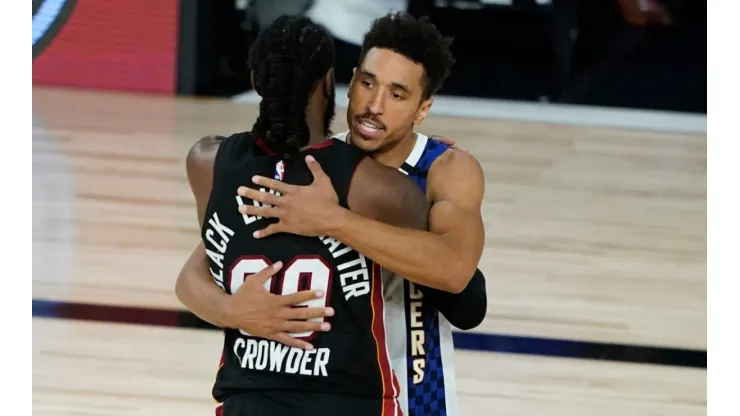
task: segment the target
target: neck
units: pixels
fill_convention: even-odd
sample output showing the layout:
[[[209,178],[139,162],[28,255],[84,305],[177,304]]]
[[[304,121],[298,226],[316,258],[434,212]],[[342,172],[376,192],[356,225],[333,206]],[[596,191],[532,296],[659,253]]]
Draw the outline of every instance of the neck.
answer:
[[[395,168],[400,168],[412,152],[416,144],[417,140],[416,133],[411,130],[404,138],[389,146],[379,149],[372,154],[374,158],[381,163],[387,166]]]
[[[311,146],[324,142],[327,138],[325,134],[326,129],[324,124],[324,109],[314,105],[309,105],[306,110],[306,120],[309,130],[310,137],[308,145]]]

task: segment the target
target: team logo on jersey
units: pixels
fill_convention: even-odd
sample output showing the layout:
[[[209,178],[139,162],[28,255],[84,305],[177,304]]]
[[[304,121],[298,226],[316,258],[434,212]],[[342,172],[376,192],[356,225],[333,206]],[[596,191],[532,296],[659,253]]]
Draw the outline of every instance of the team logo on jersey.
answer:
[[[59,32],[70,16],[77,2],[76,0],[34,0],[32,4],[33,8],[32,29],[32,37],[33,41],[32,54],[35,59],[52,41]]]
[[[276,163],[275,170],[274,179],[281,181],[283,180],[284,176],[285,168],[285,164],[282,160]]]

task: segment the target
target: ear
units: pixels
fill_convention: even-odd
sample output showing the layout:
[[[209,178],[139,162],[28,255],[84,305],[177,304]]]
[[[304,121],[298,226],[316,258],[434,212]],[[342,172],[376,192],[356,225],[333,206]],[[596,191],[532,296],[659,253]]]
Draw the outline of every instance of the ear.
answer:
[[[250,71],[250,77],[253,88],[256,93],[261,96],[260,90],[255,76],[254,71]]]
[[[352,85],[354,84],[357,67],[353,67],[352,72],[352,77],[349,82],[349,85],[350,87],[347,92],[347,97],[350,98],[351,88],[352,90]]]
[[[324,93],[326,97],[330,97],[332,92],[332,90],[334,83],[335,78],[334,75],[334,69],[333,67],[329,69],[325,75],[324,82]]]
[[[421,124],[427,116],[430,109],[433,103],[433,98],[429,98],[429,99],[422,101],[420,106],[416,113],[416,115],[414,120],[414,124]]]

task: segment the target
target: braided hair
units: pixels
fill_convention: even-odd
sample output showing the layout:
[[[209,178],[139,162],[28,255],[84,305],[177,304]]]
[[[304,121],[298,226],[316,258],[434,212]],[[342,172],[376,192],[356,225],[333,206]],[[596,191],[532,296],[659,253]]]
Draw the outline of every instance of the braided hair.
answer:
[[[310,95],[314,87],[326,74],[333,67],[335,54],[333,40],[326,30],[304,17],[281,16],[261,32],[250,49],[249,64],[255,79],[254,87],[262,98],[259,107],[259,115],[252,129],[254,137],[262,138],[266,145],[286,159],[296,154],[300,149],[308,144],[310,137],[308,125],[306,121],[306,109]],[[333,104],[325,127],[327,135],[333,112]]]

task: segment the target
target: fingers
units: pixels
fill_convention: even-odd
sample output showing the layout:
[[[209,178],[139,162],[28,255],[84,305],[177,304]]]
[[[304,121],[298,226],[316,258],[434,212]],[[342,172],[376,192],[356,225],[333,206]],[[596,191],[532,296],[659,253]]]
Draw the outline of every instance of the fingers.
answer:
[[[281,312],[279,316],[283,319],[301,321],[305,321],[316,318],[322,318],[335,315],[332,307],[317,307],[313,308],[307,307],[302,307],[300,308],[285,308],[285,310]]]
[[[447,137],[439,136],[432,136],[432,138],[455,149],[460,150],[466,153],[469,153],[467,149],[457,146],[455,140]]]
[[[278,298],[281,305],[285,306],[289,306],[298,305],[310,300],[323,298],[325,294],[321,291],[304,290],[293,293],[285,295],[280,295]]]
[[[279,192],[284,195],[290,193],[295,187],[294,185],[290,185],[283,182],[268,178],[260,176],[253,176],[252,179],[253,183],[272,189]]]
[[[283,265],[282,261],[279,261],[263,269],[259,272],[255,274],[247,276],[243,285],[237,291],[238,294],[246,286],[250,283],[257,284],[261,286],[271,277],[280,271]]]
[[[461,147],[455,146],[453,146],[453,149],[459,150],[466,153],[469,153],[467,149]]]
[[[288,346],[308,350],[312,350],[314,349],[313,345],[307,342],[291,337],[288,333],[282,332],[271,338],[272,339]]]
[[[258,207],[251,205],[245,205],[247,204],[238,206],[238,211],[242,214],[261,217],[266,218],[280,218],[280,209],[276,207],[272,206],[262,206]]]
[[[434,140],[436,140],[440,142],[449,146],[455,146],[456,142],[454,139],[449,138],[441,136],[432,136]]]
[[[285,232],[287,232],[287,230],[281,222],[280,222],[269,225],[265,228],[261,230],[258,230],[253,233],[253,237],[258,239],[267,237],[274,234]]]
[[[324,180],[328,179],[328,177],[323,170],[320,165],[313,156],[307,155],[305,158],[306,163],[314,178],[314,182],[318,180]]]
[[[268,192],[264,192],[244,186],[240,186],[237,190],[237,193],[241,196],[270,205],[279,205],[281,197],[272,193]]]
[[[327,332],[331,329],[331,325],[327,322],[296,321],[287,321],[282,325],[281,325],[284,332],[297,334],[303,332]]]

